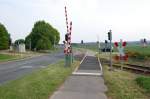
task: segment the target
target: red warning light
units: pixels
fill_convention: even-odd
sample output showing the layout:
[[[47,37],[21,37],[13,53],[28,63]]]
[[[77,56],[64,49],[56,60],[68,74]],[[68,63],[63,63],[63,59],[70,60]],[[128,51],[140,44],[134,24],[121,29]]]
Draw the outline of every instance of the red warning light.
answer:
[[[116,42],[114,43],[115,47],[118,47],[118,42]]]
[[[125,47],[127,43],[125,42],[123,42],[122,46]]]

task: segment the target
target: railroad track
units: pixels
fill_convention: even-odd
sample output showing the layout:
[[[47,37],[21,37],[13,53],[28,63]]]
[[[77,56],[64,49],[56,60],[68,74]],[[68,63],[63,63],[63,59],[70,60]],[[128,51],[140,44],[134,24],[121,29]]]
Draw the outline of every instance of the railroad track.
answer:
[[[135,73],[146,74],[150,75],[150,71],[149,67],[142,67],[137,65],[129,64],[123,64],[122,67],[124,70],[129,70]],[[117,68],[121,68],[121,64],[113,64],[113,66]]]
[[[150,67],[146,66],[137,65],[133,64],[126,63],[122,64],[114,63],[113,66],[114,67],[118,69],[120,69],[122,65],[122,69],[125,70],[131,71],[138,74],[150,75]],[[109,61],[104,59],[102,59],[102,63],[107,64],[109,64]]]

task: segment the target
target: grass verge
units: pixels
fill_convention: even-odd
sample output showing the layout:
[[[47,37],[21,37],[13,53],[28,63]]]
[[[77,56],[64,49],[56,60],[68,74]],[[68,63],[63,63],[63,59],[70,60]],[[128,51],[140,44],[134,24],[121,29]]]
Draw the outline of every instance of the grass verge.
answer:
[[[25,76],[21,78],[6,84],[2,86],[0,86],[0,99],[48,99],[51,94],[58,88],[71,73],[74,68],[80,63],[78,62],[74,62],[71,68],[67,67],[64,67],[64,61],[63,63],[62,61],[55,64],[50,65],[46,68],[39,70],[35,71],[31,74]]]
[[[138,76],[138,75],[124,71],[117,70],[115,71],[108,71],[108,67],[106,65],[104,68],[104,76],[105,82],[108,88],[107,96],[110,97],[107,99],[149,99],[144,90],[138,86],[135,80]]]
[[[5,61],[17,58],[17,56],[4,54],[0,54],[0,61]]]

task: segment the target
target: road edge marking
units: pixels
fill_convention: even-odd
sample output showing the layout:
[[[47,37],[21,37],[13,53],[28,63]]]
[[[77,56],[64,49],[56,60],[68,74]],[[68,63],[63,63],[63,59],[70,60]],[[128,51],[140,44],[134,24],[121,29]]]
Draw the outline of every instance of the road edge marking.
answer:
[[[74,72],[73,75],[81,75],[82,76],[84,75],[87,76],[85,75],[90,76],[101,76],[103,74],[99,73],[92,73],[80,72]]]
[[[101,71],[102,76],[103,74],[103,70],[100,60],[98,55],[98,60]]]
[[[79,65],[77,66],[72,74],[76,72],[77,72],[78,69],[84,60],[87,56],[86,54],[85,54],[82,60],[81,60]]]

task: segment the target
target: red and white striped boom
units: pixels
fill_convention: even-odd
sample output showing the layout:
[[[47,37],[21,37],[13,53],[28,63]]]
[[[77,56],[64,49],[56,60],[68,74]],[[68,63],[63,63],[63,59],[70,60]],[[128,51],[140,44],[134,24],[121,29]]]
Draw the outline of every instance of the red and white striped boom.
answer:
[[[66,37],[67,35],[67,40],[65,42],[65,46],[64,53],[67,54],[72,53],[71,44],[71,40],[72,26],[72,22],[70,22],[69,26],[68,23],[69,23],[68,20],[67,9],[65,5],[65,14],[66,20],[67,32]]]
[[[66,23],[67,29],[67,33],[69,33],[69,31],[68,20],[67,9],[65,5],[65,11]]]

